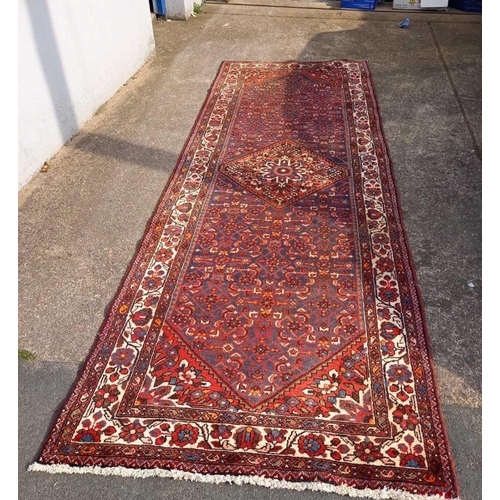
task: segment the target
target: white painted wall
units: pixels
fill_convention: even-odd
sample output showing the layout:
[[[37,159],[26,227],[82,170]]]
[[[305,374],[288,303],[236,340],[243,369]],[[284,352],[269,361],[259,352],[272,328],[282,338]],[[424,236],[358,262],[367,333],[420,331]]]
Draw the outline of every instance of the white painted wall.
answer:
[[[19,171],[19,188],[26,184],[50,157],[54,155],[63,144],[72,137],[103,103],[109,99],[146,61],[154,49],[154,41],[148,0],[121,0],[117,2],[98,0],[19,0],[19,107],[19,147],[18,151]]]

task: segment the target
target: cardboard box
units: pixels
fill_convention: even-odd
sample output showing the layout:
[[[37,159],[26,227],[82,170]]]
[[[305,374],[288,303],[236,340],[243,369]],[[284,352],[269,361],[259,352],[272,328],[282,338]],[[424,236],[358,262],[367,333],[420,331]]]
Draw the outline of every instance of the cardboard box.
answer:
[[[408,10],[431,9],[442,9],[448,7],[448,0],[394,0],[393,5],[394,9]]]

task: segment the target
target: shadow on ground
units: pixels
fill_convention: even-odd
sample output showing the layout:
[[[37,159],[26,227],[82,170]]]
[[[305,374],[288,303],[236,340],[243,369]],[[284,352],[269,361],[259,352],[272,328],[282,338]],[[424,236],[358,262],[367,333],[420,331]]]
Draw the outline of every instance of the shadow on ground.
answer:
[[[133,143],[119,138],[115,138],[99,134],[92,133],[82,136],[74,145],[75,148],[97,155],[135,164],[142,167],[147,167],[156,169],[162,172],[171,172],[178,158],[172,153],[159,148],[154,148]]]

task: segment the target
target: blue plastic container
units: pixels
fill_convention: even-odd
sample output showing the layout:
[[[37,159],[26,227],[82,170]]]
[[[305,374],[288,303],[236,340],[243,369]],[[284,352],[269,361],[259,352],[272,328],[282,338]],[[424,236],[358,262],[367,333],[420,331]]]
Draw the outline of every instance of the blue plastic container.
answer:
[[[344,9],[370,10],[374,10],[376,6],[377,0],[341,0],[341,8]]]
[[[154,0],[153,3],[153,7],[154,13],[160,16],[165,16],[166,14],[166,1],[164,0]]]
[[[464,11],[469,12],[478,13],[482,13],[482,0],[450,0],[449,5],[450,7]]]

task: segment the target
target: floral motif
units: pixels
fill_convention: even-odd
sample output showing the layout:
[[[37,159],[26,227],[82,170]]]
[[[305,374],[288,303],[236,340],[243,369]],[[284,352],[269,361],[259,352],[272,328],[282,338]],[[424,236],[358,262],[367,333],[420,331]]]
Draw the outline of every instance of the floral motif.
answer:
[[[415,430],[419,422],[418,413],[413,409],[411,405],[398,405],[396,409],[393,414],[394,422],[400,425],[403,430]]]
[[[95,394],[93,398],[97,408],[101,408],[102,407],[106,408],[110,406],[114,402],[118,401],[118,397],[120,393],[116,384],[106,384],[98,390]]]
[[[382,455],[380,446],[376,446],[373,442],[366,438],[365,440],[355,445],[354,455],[362,461],[369,463],[382,459],[383,455]]]
[[[189,424],[182,424],[176,426],[171,436],[172,442],[175,445],[183,447],[196,442],[199,432],[197,428]]]
[[[422,456],[420,455],[412,454],[408,454],[404,456],[403,456],[401,460],[401,466],[405,467],[418,468],[425,468],[425,462]]]
[[[312,457],[321,455],[325,452],[326,448],[322,436],[315,435],[311,434],[308,434],[299,438],[298,446],[301,453],[305,453]]]
[[[75,441],[79,442],[83,442],[87,443],[92,442],[99,442],[101,434],[100,433],[93,429],[83,429],[77,433],[74,438]]]
[[[397,287],[397,282],[390,277],[391,276],[386,275],[383,280],[380,281],[381,288],[379,288],[379,296],[382,301],[387,302],[394,302],[399,299],[399,295]]]
[[[231,431],[232,427],[225,425],[218,425],[213,428],[213,429],[210,434],[213,438],[218,439],[227,439],[231,437],[232,433]]]
[[[388,380],[391,382],[397,382],[401,383],[409,381],[411,377],[411,373],[408,369],[406,365],[401,364],[397,364],[391,366],[388,371]]]
[[[134,353],[131,349],[123,348],[119,348],[112,354],[111,359],[117,366],[122,367],[128,366],[131,364],[134,357]]]
[[[262,436],[260,432],[256,429],[252,427],[245,427],[247,428],[240,429],[236,432],[235,437],[236,446],[241,449],[255,449],[261,440]]]
[[[270,430],[269,430],[265,437],[266,441],[270,442],[271,443],[281,443],[285,441],[287,434],[287,432],[283,429],[272,429]]]
[[[136,442],[134,441],[141,440],[144,436],[144,432],[146,431],[146,427],[141,424],[139,420],[135,420],[135,421],[127,425],[123,426],[121,431],[118,436],[125,441],[129,443]]]

